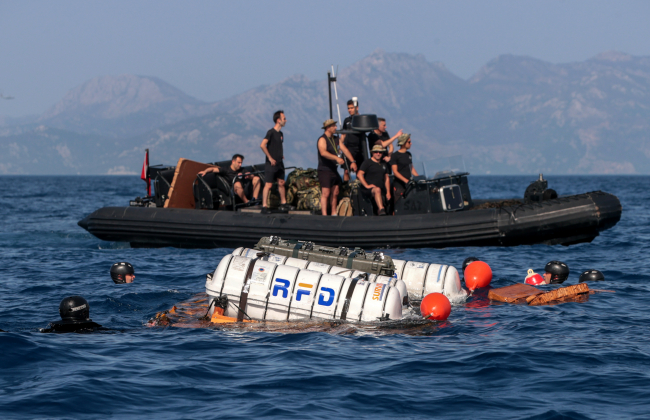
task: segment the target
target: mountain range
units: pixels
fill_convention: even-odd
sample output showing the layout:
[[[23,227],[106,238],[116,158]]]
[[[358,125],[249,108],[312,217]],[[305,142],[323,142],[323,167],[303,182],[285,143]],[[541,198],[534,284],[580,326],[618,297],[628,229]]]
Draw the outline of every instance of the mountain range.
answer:
[[[337,89],[343,119],[347,114],[345,103],[351,96],[359,97],[360,113],[373,113],[387,119],[389,134],[401,129],[412,134],[414,158],[428,160],[463,154],[467,170],[476,174],[573,174],[650,173],[650,57],[636,57],[612,50],[582,62],[554,64],[523,56],[503,55],[493,59],[468,80],[457,77],[441,63],[427,61],[424,56],[376,51],[338,73]],[[258,144],[272,124],[273,111],[284,109],[288,122],[284,129],[286,166],[314,167],[316,163],[316,141],[323,121],[329,117],[327,82],[294,75],[274,85],[257,87],[225,100],[210,102],[199,101],[156,77],[123,75],[97,77],[69,91],[61,101],[39,116],[14,119],[0,117],[0,174],[122,174],[139,172],[145,147],[151,150],[151,163],[174,164],[181,157],[202,161],[225,160],[235,153],[245,154],[247,164],[264,161]]]

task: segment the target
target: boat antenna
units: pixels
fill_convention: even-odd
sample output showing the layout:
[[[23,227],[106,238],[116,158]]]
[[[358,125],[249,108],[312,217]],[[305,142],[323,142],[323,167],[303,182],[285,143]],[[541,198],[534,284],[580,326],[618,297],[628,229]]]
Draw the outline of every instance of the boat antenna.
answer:
[[[338,64],[337,66],[336,73],[334,73],[333,64],[332,66],[332,72],[334,75],[334,79],[333,81],[334,85],[335,97],[337,109],[338,119],[339,123],[341,123],[341,116],[338,98],[337,89],[336,79],[336,75],[338,72]],[[329,118],[332,118],[331,114]]]

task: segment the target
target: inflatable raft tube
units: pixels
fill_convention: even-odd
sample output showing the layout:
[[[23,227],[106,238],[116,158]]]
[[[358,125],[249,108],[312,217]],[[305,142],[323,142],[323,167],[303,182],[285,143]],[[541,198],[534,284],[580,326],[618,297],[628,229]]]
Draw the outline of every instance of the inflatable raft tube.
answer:
[[[391,247],[405,248],[467,246],[507,246],[538,243],[567,245],[592,241],[600,232],[613,226],[620,220],[622,208],[618,197],[598,191],[529,204],[477,210],[380,217],[327,217],[312,215],[284,213],[265,214],[242,212],[140,207],[107,207],[97,210],[79,222],[80,226],[101,240],[129,242],[133,247],[156,247],[167,246],[195,248],[254,246],[260,237],[274,235],[287,239],[307,238],[322,245],[366,248]]]

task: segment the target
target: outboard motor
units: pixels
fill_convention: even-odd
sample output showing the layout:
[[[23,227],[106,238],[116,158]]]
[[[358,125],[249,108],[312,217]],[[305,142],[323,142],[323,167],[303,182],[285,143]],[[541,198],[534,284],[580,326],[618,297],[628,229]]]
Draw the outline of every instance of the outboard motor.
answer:
[[[524,200],[527,204],[535,202],[540,202],[553,199],[557,199],[558,195],[556,191],[552,189],[548,189],[548,181],[543,178],[543,174],[539,174],[539,179],[531,183],[527,188],[524,195]]]

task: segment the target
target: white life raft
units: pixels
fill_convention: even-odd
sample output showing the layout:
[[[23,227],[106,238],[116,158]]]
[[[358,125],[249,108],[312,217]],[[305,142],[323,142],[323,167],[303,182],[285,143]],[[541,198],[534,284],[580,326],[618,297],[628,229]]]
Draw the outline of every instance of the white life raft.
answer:
[[[239,313],[242,296],[247,293],[246,306],[240,309],[249,317],[256,320],[273,320],[277,321],[318,319],[331,320],[345,320],[353,322],[402,319],[402,300],[397,288],[385,282],[371,282],[361,278],[327,273],[323,267],[318,271],[314,268],[304,269],[295,266],[228,254],[224,257],[212,275],[206,282],[206,291],[211,301],[224,295],[228,296],[228,305],[223,315],[236,318]],[[211,307],[210,314],[215,310]]]
[[[457,269],[453,266],[393,259],[395,270],[394,278],[403,280],[404,286],[399,282],[393,285],[399,289],[404,305],[407,301],[406,296],[412,301],[420,301],[428,294],[436,292],[446,295],[452,303],[459,303],[465,301],[468,295],[462,287]],[[345,275],[345,271],[351,271],[344,268],[273,254],[269,254],[265,259],[282,264],[324,272]],[[241,247],[234,250],[232,254],[251,257],[255,257],[262,251]],[[369,281],[383,281],[389,277],[370,275]],[[361,272],[356,271],[351,275],[357,275]]]
[[[326,264],[283,256],[271,253],[266,255],[261,259],[279,264],[331,274],[336,274],[350,278],[355,278],[366,274],[367,280],[372,283],[378,283],[385,284],[397,288],[403,306],[408,306],[408,296],[409,296],[405,282],[396,277],[391,277],[373,274],[367,274],[361,271],[348,269],[343,267],[333,266]],[[260,251],[248,248],[238,248],[233,251],[232,255],[249,257],[255,259]]]

